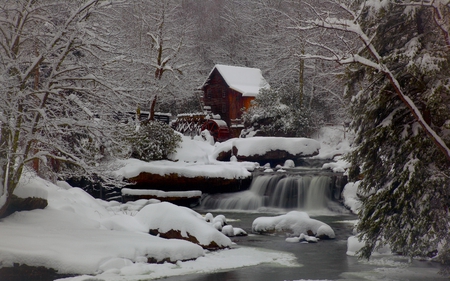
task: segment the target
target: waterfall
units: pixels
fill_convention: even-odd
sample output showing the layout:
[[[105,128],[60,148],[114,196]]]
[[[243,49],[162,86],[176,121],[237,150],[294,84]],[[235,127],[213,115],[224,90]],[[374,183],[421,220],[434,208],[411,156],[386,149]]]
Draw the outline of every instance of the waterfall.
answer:
[[[208,195],[203,198],[201,203],[201,207],[207,209],[238,210],[257,210],[264,207],[273,208],[292,209],[315,210],[326,209],[331,199],[331,184],[332,180],[329,176],[319,175],[320,176],[276,174],[278,175],[261,175],[254,178],[249,190],[230,194],[218,194]]]

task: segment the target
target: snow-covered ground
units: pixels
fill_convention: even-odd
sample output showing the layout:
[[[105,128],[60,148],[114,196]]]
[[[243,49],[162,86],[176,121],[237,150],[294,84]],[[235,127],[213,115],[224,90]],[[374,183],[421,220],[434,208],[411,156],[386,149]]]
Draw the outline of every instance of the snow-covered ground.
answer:
[[[48,206],[42,210],[26,211],[15,213],[0,221],[0,266],[9,267],[15,263],[52,268],[63,274],[88,274],[107,280],[130,280],[149,279],[193,273],[208,272],[267,263],[273,263],[285,266],[299,266],[292,254],[245,247],[233,244],[225,234],[230,236],[245,234],[242,229],[235,229],[230,225],[217,225],[217,220],[203,217],[192,210],[167,203],[160,203],[156,200],[141,200],[124,204],[103,201],[95,199],[80,189],[71,187],[62,181],[55,185],[36,176],[31,172],[27,172],[15,193],[19,197],[40,197],[48,200]],[[181,148],[171,157],[172,161],[160,161],[147,163],[133,159],[122,161],[122,167],[116,171],[118,176],[131,177],[145,171],[162,174],[173,172],[187,176],[219,176],[233,178],[246,177],[258,165],[254,163],[224,162],[216,161],[213,156],[218,147],[207,141],[193,140],[184,137]],[[174,239],[170,240],[148,234],[150,229],[159,229],[160,233],[171,230],[179,231],[183,237],[195,236],[200,245],[207,245],[212,242],[229,249],[212,252],[205,250],[199,245],[183,240]],[[149,260],[162,262],[171,261],[176,263],[148,264]],[[84,280],[88,276],[78,276],[69,280]],[[312,149],[306,145],[304,149]]]
[[[130,280],[153,279],[164,277],[228,269],[265,263],[273,263],[285,266],[296,266],[295,257],[288,253],[241,247],[232,243],[230,239],[219,231],[201,215],[187,208],[175,206],[169,203],[159,203],[155,200],[141,200],[125,204],[114,202],[106,202],[93,198],[80,189],[68,187],[65,183],[54,184],[27,173],[27,177],[15,193],[25,197],[31,195],[47,198],[49,204],[45,209],[15,213],[0,221],[0,263],[2,267],[9,267],[15,263],[54,268],[60,273],[93,275],[104,280]],[[200,244],[207,244],[213,241],[220,245],[230,247],[225,250],[210,252],[193,243],[177,239],[166,239],[148,234],[149,229],[159,228],[161,232],[171,229],[179,230],[183,236],[192,235],[198,238]],[[176,263],[151,264],[147,263],[148,259],[159,261],[170,260]],[[67,280],[86,280],[88,276],[79,276]]]
[[[18,197],[39,197],[46,198],[49,204],[45,209],[19,212],[0,220],[0,267],[9,267],[15,263],[54,268],[60,273],[80,274],[79,276],[63,279],[67,281],[98,280],[146,280],[197,273],[206,273],[262,264],[271,264],[288,267],[299,267],[294,254],[257,248],[244,247],[232,243],[228,236],[245,234],[243,230],[224,223],[226,219],[222,216],[202,215],[192,210],[156,200],[140,200],[123,204],[116,202],[107,202],[95,199],[80,189],[70,187],[66,182],[60,182],[56,185],[35,176],[28,172],[15,192]],[[182,146],[172,157],[176,164],[171,168],[187,174],[199,171],[215,173],[216,169],[220,169],[232,177],[243,175],[255,167],[255,163],[220,163],[212,156],[221,144],[215,146],[206,141],[191,140],[185,137]],[[350,150],[351,136],[343,137],[343,128],[337,126],[321,130],[317,136],[317,140],[322,146],[316,158],[326,159],[337,158]],[[310,219],[308,215],[297,212],[280,216],[258,218],[254,223],[254,228],[276,228],[288,224],[295,227],[295,223],[290,222],[291,217],[296,215],[302,218],[296,220],[326,231],[330,237],[335,233],[328,225]],[[170,240],[148,234],[150,229],[156,228],[163,232],[172,229],[180,232],[184,236],[196,236],[203,245],[213,241],[227,249],[216,251],[209,251],[196,244],[183,240],[174,239]],[[138,173],[143,170],[155,168],[164,171],[169,166],[168,161],[143,165],[133,160],[128,160],[118,173],[122,176]],[[357,196],[357,184],[351,183],[344,188],[345,203],[352,211],[357,212],[360,205]],[[287,238],[286,242],[315,241],[315,237],[304,234],[299,225],[294,237]],[[389,280],[390,276],[399,276],[408,277],[411,271],[397,269],[393,265],[388,273],[382,271],[384,280]],[[347,255],[353,255],[363,245],[354,237],[349,237],[347,244]],[[348,164],[341,160],[323,168],[330,168],[336,171],[344,171]],[[161,264],[148,263],[149,260],[156,261],[166,261]],[[389,255],[389,249],[383,249],[380,254]],[[348,272],[350,277],[359,273]],[[372,276],[373,272],[360,273]],[[367,279],[363,276],[357,280]]]

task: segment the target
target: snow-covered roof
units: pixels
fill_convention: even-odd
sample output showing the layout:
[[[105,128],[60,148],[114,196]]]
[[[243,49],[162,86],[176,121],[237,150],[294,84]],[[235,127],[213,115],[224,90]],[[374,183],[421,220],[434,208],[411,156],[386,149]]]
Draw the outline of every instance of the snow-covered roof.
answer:
[[[230,88],[241,93],[244,96],[255,96],[259,94],[260,89],[269,89],[270,87],[268,83],[264,78],[260,69],[256,68],[241,67],[235,66],[216,64],[208,76],[207,80],[205,82],[202,86],[203,88],[216,68]]]

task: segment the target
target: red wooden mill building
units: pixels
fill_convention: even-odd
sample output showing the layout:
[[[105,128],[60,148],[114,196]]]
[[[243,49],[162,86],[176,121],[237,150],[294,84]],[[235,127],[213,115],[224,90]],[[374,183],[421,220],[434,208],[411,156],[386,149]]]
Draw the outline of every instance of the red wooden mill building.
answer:
[[[240,67],[216,64],[201,87],[203,94],[203,103],[205,107],[209,107],[212,113],[220,115],[222,120],[226,123],[228,127],[232,128],[241,123],[240,120],[242,113],[242,109],[250,107],[250,103],[259,93],[260,89],[270,89],[269,85],[262,75],[261,70],[256,68]]]

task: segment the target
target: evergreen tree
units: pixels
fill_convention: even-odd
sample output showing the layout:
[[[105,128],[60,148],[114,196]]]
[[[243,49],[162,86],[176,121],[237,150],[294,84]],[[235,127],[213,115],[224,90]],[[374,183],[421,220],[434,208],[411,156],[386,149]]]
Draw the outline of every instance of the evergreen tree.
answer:
[[[418,120],[396,93],[395,85],[384,72],[378,72],[366,67],[350,68],[349,92],[352,96],[352,113],[355,118],[353,125],[357,132],[357,148],[349,157],[352,164],[351,177],[363,176],[360,186],[363,192],[362,207],[358,229],[361,237],[367,243],[359,254],[368,258],[377,247],[387,244],[394,251],[411,257],[424,256],[436,257],[443,262],[449,263],[449,205],[450,185],[449,160],[428,136],[419,122],[424,120],[445,143],[450,144],[450,74],[450,55],[438,27],[433,20],[432,10],[422,6],[403,5],[388,1],[376,6],[363,1],[361,19],[361,27],[368,34],[373,34],[372,44],[377,49],[383,63],[391,72],[396,79],[405,96],[417,107],[423,117]]]

